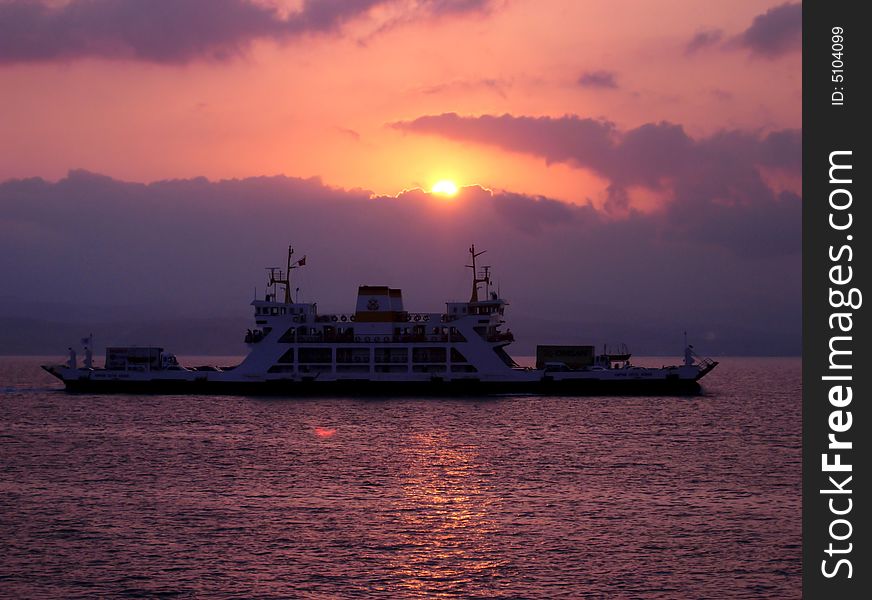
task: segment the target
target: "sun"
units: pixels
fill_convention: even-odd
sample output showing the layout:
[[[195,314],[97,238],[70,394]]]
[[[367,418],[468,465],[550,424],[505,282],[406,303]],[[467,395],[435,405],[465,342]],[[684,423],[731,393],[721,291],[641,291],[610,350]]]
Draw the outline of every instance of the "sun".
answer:
[[[449,180],[441,180],[432,185],[431,192],[435,194],[440,194],[446,196],[455,196],[458,192],[458,188],[456,184]]]

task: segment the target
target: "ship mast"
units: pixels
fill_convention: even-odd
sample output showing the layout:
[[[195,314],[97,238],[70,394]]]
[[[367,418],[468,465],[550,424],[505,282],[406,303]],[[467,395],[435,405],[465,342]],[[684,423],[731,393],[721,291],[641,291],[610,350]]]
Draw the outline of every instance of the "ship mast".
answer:
[[[469,250],[471,257],[472,265],[466,265],[467,268],[471,268],[473,277],[472,286],[471,302],[478,302],[478,283],[489,283],[489,278],[486,272],[484,278],[479,278],[476,268],[476,258],[487,251],[481,251],[476,253],[474,244],[472,244]]]
[[[290,244],[288,248],[287,265],[285,273],[278,267],[269,267],[270,277],[269,285],[275,286],[276,284],[284,286],[285,290],[284,299],[284,303],[288,304],[292,303],[291,298],[290,276],[291,270],[300,267],[305,266],[306,260],[305,254],[302,259],[292,262],[294,251]]]
[[[488,301],[491,297],[490,287],[491,283],[490,274],[490,265],[482,265],[483,275],[483,281],[485,285],[485,296]]]

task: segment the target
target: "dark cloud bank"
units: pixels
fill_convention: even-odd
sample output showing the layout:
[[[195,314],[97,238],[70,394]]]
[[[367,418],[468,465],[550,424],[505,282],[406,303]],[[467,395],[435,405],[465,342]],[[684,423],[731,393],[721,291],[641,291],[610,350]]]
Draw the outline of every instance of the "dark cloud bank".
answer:
[[[787,3],[772,8],[755,18],[749,28],[740,34],[737,41],[743,46],[751,50],[755,55],[772,57],[801,48],[802,20],[802,3]]]
[[[682,239],[721,245],[739,254],[766,256],[799,252],[800,200],[794,193],[773,191],[765,182],[760,170],[771,169],[799,177],[801,165],[801,133],[797,130],[783,130],[761,135],[739,131],[723,131],[706,138],[692,139],[680,125],[664,122],[646,124],[628,131],[619,131],[612,122],[569,115],[558,118],[545,117],[485,116],[468,117],[447,113],[394,124],[396,128],[408,132],[436,135],[460,141],[480,143],[540,157],[551,163],[561,162],[593,171],[610,182],[608,208],[623,209],[627,208],[629,190],[638,187],[666,193],[672,198],[657,226],[658,231],[672,239]]]
[[[245,0],[74,0],[58,7],[36,0],[0,0],[0,63],[70,60],[87,57],[115,59],[131,59],[162,63],[183,63],[200,58],[225,59],[241,53],[256,39],[288,40],[302,35],[335,32],[347,22],[366,16],[374,7],[382,5],[399,5],[402,21],[487,11],[492,0],[357,0],[351,1],[305,0],[298,11],[285,15],[270,7]]]
[[[724,49],[744,49],[750,52],[752,56],[772,59],[801,49],[802,25],[802,3],[786,3],[774,7],[755,17],[749,27],[734,37],[725,39],[723,30],[716,28],[705,29],[696,33],[685,46],[686,54],[691,55],[705,49],[717,47]]]
[[[589,206],[568,205],[547,198],[469,187],[450,203],[416,190],[395,197],[372,197],[368,191],[332,189],[315,179],[268,177],[211,182],[203,179],[165,181],[149,184],[127,183],[80,170],[55,183],[36,178],[0,183],[0,276],[6,284],[0,299],[0,341],[7,352],[60,352],[81,334],[94,330],[104,343],[164,343],[181,352],[239,352],[254,287],[262,292],[265,281],[264,266],[281,264],[289,240],[310,258],[298,281],[303,299],[317,299],[322,310],[352,308],[357,285],[384,283],[403,287],[409,308],[440,310],[445,299],[462,299],[469,294],[465,251],[471,242],[488,249],[485,262],[492,265],[503,294],[511,300],[510,323],[519,339],[515,352],[528,354],[536,342],[627,342],[639,353],[678,353],[685,328],[703,352],[715,354],[798,354],[800,341],[799,202],[795,199],[765,200],[762,209],[726,203],[716,208],[703,201],[686,209],[613,219]]]

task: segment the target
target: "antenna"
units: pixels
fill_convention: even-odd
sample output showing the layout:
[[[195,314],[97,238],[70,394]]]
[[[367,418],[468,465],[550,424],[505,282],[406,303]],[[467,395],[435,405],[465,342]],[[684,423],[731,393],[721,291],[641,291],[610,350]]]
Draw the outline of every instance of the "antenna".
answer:
[[[478,302],[478,284],[486,281],[486,277],[481,279],[477,277],[476,264],[476,258],[487,251],[476,252],[474,244],[472,244],[469,250],[471,257],[472,265],[466,265],[467,268],[471,268],[473,276],[471,300],[469,302]]]
[[[285,281],[283,271],[278,267],[268,267],[267,269],[269,273],[269,280],[267,284],[267,291],[272,286],[272,301],[275,301],[277,297],[276,285]],[[269,293],[267,293],[268,297]]]
[[[268,285],[273,285],[273,299],[276,300],[276,284],[284,286],[284,304],[291,304],[290,274],[292,270],[306,265],[306,255],[301,259],[292,263],[292,257],[294,253],[293,247],[289,244],[288,251],[286,271],[284,272],[278,267],[272,267],[268,268],[270,275],[270,281]]]
[[[482,265],[483,273],[483,281],[485,285],[485,296],[490,299],[490,287],[491,283],[490,276],[490,265]]]

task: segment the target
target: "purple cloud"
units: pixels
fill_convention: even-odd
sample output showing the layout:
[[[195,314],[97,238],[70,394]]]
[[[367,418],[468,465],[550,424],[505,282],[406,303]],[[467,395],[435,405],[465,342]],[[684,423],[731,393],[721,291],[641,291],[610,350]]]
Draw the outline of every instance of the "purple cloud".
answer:
[[[432,134],[454,139],[495,145],[505,149],[542,156],[548,163],[578,161],[593,165],[604,165],[610,160],[599,153],[611,147],[611,137],[617,133],[613,123],[570,115],[557,119],[549,117],[517,117],[507,114],[500,116],[485,115],[477,117],[463,117],[454,113],[445,113],[440,115],[418,117],[414,121],[393,123],[393,127],[407,132]]]
[[[223,60],[242,53],[256,39],[286,40],[303,35],[336,32],[347,22],[366,15],[376,5],[398,4],[400,0],[305,0],[297,11],[283,17],[275,8],[245,0],[73,0],[60,6],[50,5],[38,0],[8,0],[0,2],[0,63],[70,60],[88,57],[137,60],[161,63],[183,63],[202,58]],[[418,0],[405,7],[409,19],[487,10],[491,0]]]
[[[615,89],[618,87],[615,72],[600,70],[598,71],[591,71],[583,73],[577,80],[579,86],[592,88]]]
[[[786,3],[770,9],[764,13],[755,17],[751,25],[737,37],[736,42],[740,45],[750,50],[752,54],[764,57],[776,57],[791,51],[801,48],[802,24],[802,5],[798,3]]]
[[[777,131],[764,135],[740,131],[726,131],[704,138],[691,138],[680,125],[665,122],[651,123],[626,131],[619,131],[613,123],[570,115],[558,118],[514,116],[510,115],[469,117],[448,113],[393,124],[394,128],[413,133],[437,135],[454,140],[486,144],[506,150],[541,157],[550,163],[559,162],[590,170],[609,180],[607,210],[625,210],[629,204],[629,189],[639,185],[671,196],[665,214],[668,222],[661,224],[664,234],[690,238],[709,228],[716,232],[719,221],[741,223],[731,230],[705,238],[725,245],[740,253],[775,254],[797,252],[799,247],[797,221],[801,206],[796,197],[781,195],[767,186],[761,173],[761,168],[777,168],[799,178],[801,166],[801,136],[798,130]],[[792,232],[786,236],[771,236],[768,230],[774,222]]]
[[[573,333],[577,344],[623,339],[638,352],[667,352],[680,347],[680,331],[713,331],[719,339],[711,352],[798,352],[800,324],[799,200],[793,196],[747,206],[727,202],[612,218],[588,204],[572,205],[544,197],[469,186],[448,203],[419,190],[374,198],[369,191],[335,189],[314,178],[266,177],[219,181],[196,179],[133,183],[75,170],[56,183],[37,178],[0,182],[0,279],[17,283],[0,294],[0,325],[5,316],[50,314],[60,320],[70,311],[35,309],[32,291],[52,281],[52,297],[72,306],[94,307],[85,323],[111,318],[132,322],[147,317],[183,320],[221,315],[238,317],[239,324],[225,332],[229,344],[237,343],[248,322],[252,288],[264,290],[263,266],[277,263],[289,241],[308,257],[307,268],[295,273],[303,300],[318,300],[320,310],[348,310],[359,283],[402,285],[407,305],[417,310],[439,310],[443,301],[469,295],[464,252],[472,241],[489,253],[485,256],[511,305],[511,326],[522,348]],[[141,329],[141,336],[114,339],[118,343],[166,343],[149,329]],[[117,325],[102,329],[104,343],[132,329]],[[0,326],[0,338],[8,349],[21,343]],[[38,351],[56,351],[70,342],[58,340]],[[695,180],[689,193],[706,193],[703,180]]]
[[[723,31],[719,29],[706,29],[696,33],[686,45],[685,50],[685,54],[693,54],[703,49],[719,44],[723,37]]]

